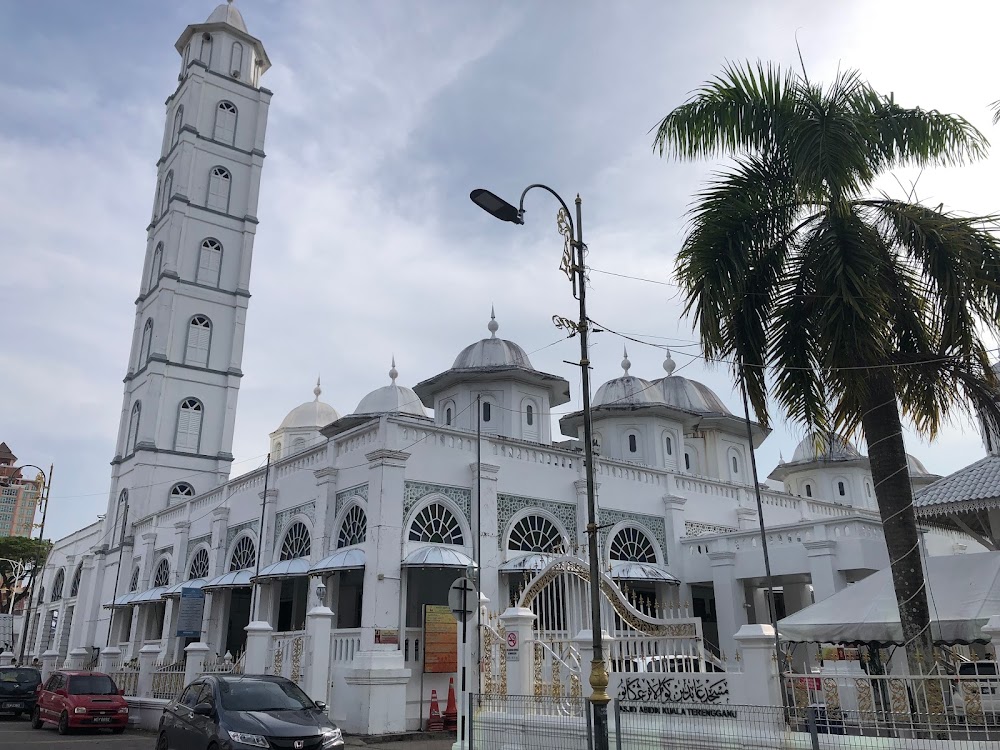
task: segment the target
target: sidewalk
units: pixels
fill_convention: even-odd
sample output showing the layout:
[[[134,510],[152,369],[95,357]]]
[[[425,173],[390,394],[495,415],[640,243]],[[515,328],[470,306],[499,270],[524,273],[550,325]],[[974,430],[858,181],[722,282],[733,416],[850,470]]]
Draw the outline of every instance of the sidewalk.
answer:
[[[451,750],[455,738],[443,737],[439,734],[423,737],[415,734],[404,737],[392,737],[382,740],[375,737],[364,738],[347,736],[345,744],[347,748],[365,748],[369,750]]]

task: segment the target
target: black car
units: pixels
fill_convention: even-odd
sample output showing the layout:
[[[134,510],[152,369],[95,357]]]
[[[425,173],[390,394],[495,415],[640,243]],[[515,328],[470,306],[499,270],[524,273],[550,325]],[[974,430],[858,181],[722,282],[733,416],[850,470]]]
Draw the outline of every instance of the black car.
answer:
[[[0,668],[0,714],[13,714],[15,718],[23,714],[31,715],[36,703],[36,690],[41,682],[41,675],[37,669],[26,667],[5,666]]]
[[[156,750],[204,750],[220,748],[272,748],[276,750],[340,750],[345,746],[341,730],[326,716],[324,703],[312,701],[296,684],[282,677],[241,675],[211,675],[199,678],[186,687],[180,696],[165,708],[160,722]]]

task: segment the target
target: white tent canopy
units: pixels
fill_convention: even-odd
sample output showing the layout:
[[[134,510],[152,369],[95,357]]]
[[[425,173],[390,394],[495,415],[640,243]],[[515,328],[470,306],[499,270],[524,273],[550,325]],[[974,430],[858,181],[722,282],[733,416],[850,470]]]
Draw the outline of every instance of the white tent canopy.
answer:
[[[983,553],[942,556],[925,558],[925,577],[928,582],[932,635],[935,642],[944,644],[982,642],[989,640],[981,630],[992,615],[1000,615],[1000,551]],[[890,570],[883,569],[830,597],[779,621],[778,630],[782,640],[797,642],[845,643],[870,642],[903,645],[903,637]]]

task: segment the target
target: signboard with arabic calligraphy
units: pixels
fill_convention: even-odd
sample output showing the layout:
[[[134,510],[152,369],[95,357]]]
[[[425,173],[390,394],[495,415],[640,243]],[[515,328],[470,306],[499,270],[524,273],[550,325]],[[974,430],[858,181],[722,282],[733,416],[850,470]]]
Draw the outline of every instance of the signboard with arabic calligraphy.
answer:
[[[448,605],[424,605],[424,673],[455,673],[457,669],[458,641],[458,623]]]
[[[649,676],[625,677],[620,681],[617,697],[622,711],[640,711],[639,705],[629,705],[629,703],[642,704],[641,710],[646,713],[656,709],[649,704],[660,704],[659,712],[682,715],[716,716],[736,718],[736,710],[729,707],[730,699],[728,679],[714,674],[698,675],[687,674],[679,677]]]

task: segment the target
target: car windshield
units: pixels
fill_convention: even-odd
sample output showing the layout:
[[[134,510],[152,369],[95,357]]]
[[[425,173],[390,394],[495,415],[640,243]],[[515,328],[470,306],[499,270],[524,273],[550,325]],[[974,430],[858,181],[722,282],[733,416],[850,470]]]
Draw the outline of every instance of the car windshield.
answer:
[[[119,692],[111,678],[105,675],[74,675],[69,678],[68,693],[74,695],[114,695]]]
[[[33,685],[37,684],[41,681],[39,671],[25,668],[0,668],[0,682]]]
[[[242,679],[243,680],[220,680],[219,689],[223,708],[232,711],[262,711],[311,709],[315,705],[294,683],[282,681]]]

